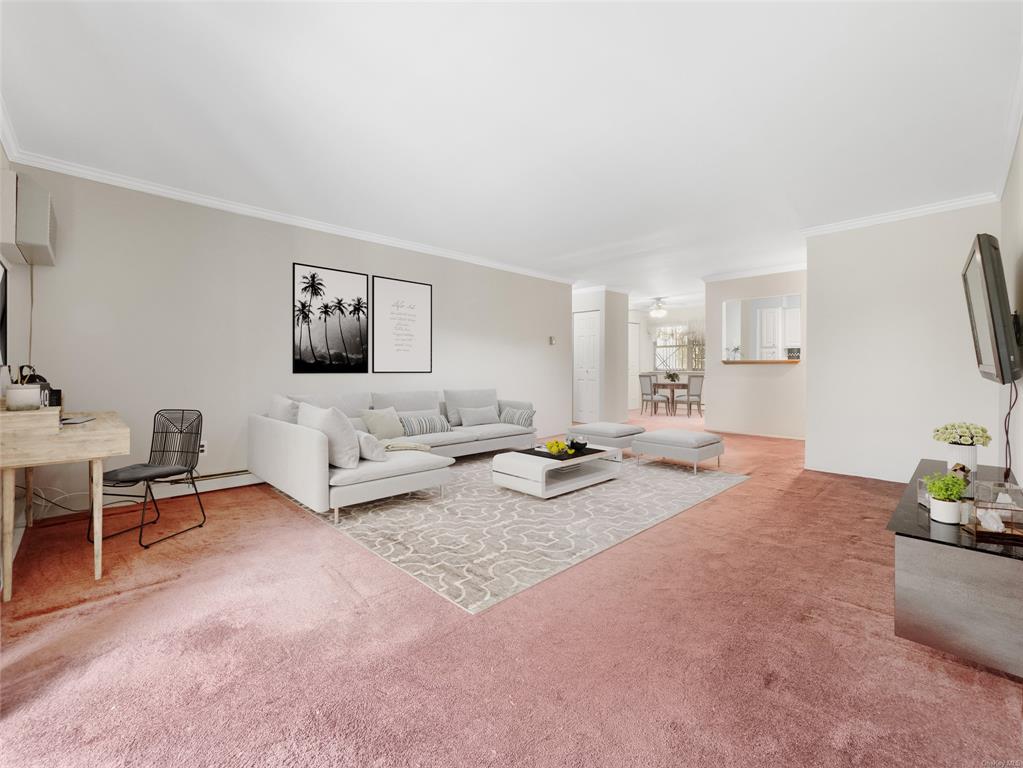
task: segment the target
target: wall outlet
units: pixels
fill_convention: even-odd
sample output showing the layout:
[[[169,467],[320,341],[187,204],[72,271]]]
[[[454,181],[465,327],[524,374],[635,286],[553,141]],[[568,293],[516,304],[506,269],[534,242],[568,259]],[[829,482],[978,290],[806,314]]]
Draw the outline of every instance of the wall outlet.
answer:
[[[199,454],[202,455],[206,454],[207,450],[207,446],[206,442],[200,442],[199,447]]]

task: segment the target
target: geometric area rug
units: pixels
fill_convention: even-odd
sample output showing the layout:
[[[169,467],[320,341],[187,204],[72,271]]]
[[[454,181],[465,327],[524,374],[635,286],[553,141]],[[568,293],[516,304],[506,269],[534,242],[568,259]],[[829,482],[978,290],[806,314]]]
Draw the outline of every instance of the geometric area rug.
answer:
[[[458,459],[452,467],[453,479],[442,491],[424,491],[343,508],[336,528],[468,612],[475,614],[746,480],[746,476],[701,469],[697,475],[677,464],[626,457],[617,479],[546,500],[495,486],[490,478],[491,454]],[[331,514],[320,518],[333,525]]]

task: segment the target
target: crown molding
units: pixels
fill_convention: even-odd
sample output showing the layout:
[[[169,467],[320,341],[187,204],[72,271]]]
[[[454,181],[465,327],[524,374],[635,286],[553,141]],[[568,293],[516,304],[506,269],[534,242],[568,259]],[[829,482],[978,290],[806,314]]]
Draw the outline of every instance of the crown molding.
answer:
[[[8,111],[2,93],[0,93],[0,143],[2,146],[9,162],[13,162],[12,154],[20,154],[20,147],[13,125],[10,120]]]
[[[760,267],[731,272],[716,273],[702,278],[705,283],[717,282],[727,280],[770,275],[806,270],[807,266],[805,261],[780,265]]]
[[[801,229],[801,234],[807,238],[894,222],[928,215],[992,203],[999,201],[999,196],[992,193],[984,193],[905,209]]]
[[[3,109],[2,134],[5,149],[11,162],[187,203],[301,228],[426,254],[498,270],[570,285],[571,279],[439,247],[342,226],[189,191],[123,175],[111,173],[92,167],[20,150],[5,108],[0,104]]]
[[[622,287],[617,287],[605,285],[587,285],[579,287],[573,286],[572,290],[573,294],[584,294],[596,292],[615,293],[622,293],[627,295],[630,293],[630,289]]]

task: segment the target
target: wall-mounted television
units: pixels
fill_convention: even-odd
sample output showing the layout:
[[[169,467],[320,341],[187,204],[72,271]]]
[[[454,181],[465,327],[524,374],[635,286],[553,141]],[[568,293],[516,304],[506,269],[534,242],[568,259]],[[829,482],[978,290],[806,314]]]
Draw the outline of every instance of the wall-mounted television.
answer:
[[[987,234],[979,234],[975,239],[962,274],[979,372],[983,377],[1005,384],[1020,378],[1021,370],[1015,318],[1011,311],[997,237]]]

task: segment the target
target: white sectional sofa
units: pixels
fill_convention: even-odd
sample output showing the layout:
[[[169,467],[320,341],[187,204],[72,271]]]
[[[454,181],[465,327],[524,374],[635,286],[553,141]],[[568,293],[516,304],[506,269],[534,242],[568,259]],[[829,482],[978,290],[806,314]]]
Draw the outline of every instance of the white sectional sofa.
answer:
[[[388,451],[386,461],[361,460],[354,469],[342,469],[328,464],[327,436],[318,430],[263,415],[251,414],[248,425],[248,468],[250,472],[317,512],[323,513],[333,509],[336,520],[339,508],[411,491],[442,487],[449,478],[454,457],[494,451],[531,448],[535,439],[535,428],[503,423],[474,426],[453,426],[451,431],[396,438],[387,442],[412,442],[430,445],[431,451]],[[289,397],[293,400],[323,407],[336,407],[348,416],[357,430],[367,431],[360,415],[362,411],[392,407],[400,413],[437,410],[452,422],[458,422],[458,417],[436,391],[408,391],[384,393],[371,392]],[[496,390],[445,390],[448,399],[467,408],[497,402],[500,413],[508,408],[533,410],[530,402],[497,400]]]

